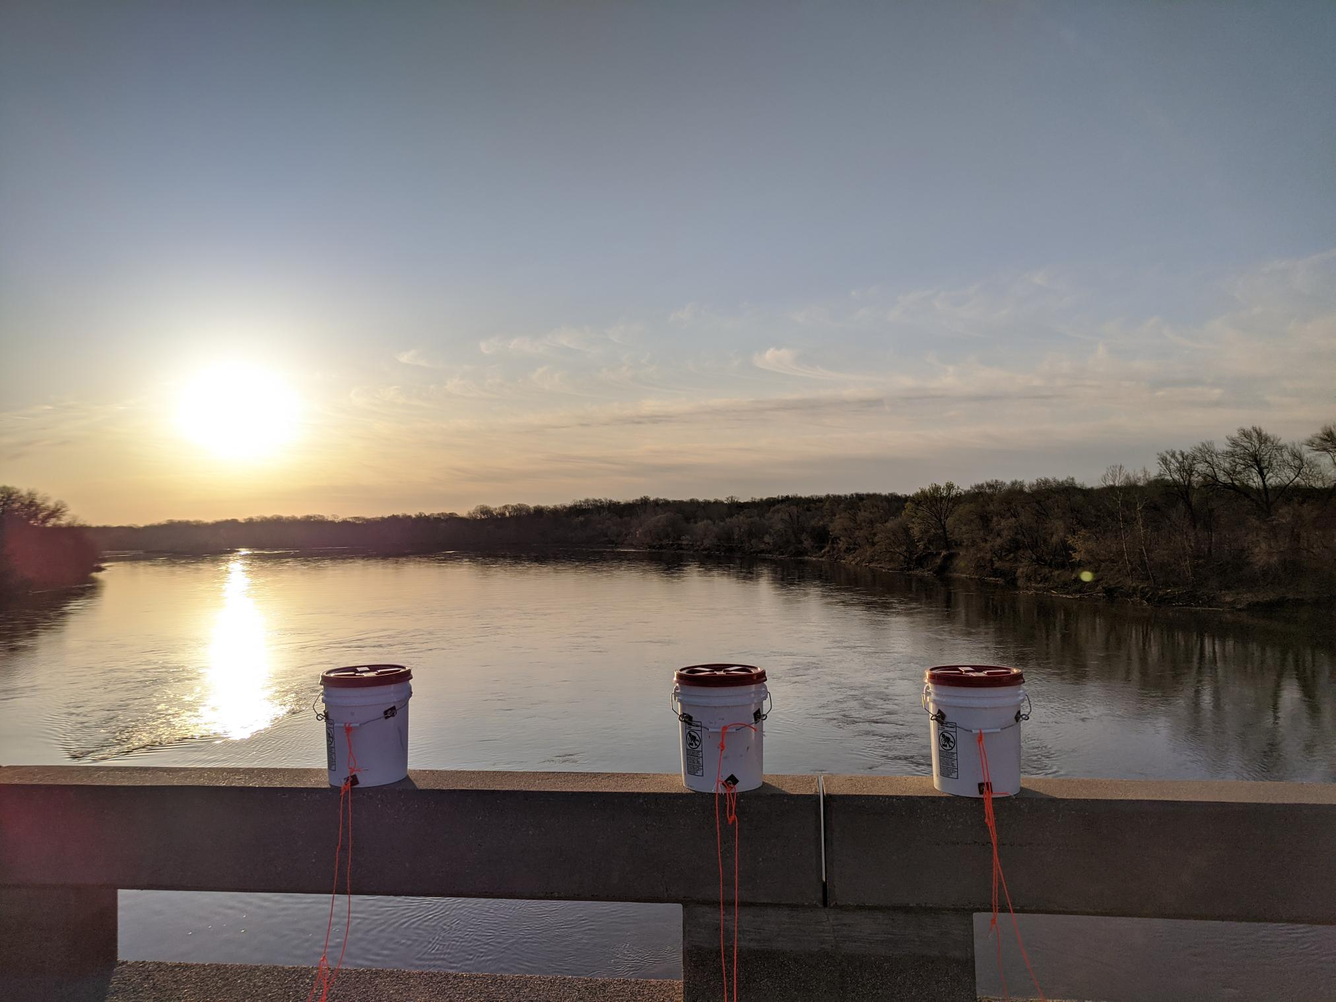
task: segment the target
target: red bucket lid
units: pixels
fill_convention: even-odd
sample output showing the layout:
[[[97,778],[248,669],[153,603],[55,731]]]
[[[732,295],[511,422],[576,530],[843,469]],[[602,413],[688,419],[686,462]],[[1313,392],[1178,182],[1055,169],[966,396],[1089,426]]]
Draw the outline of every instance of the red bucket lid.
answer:
[[[689,686],[718,687],[751,685],[767,681],[764,669],[754,666],[720,663],[718,664],[704,664],[685,667],[676,671],[675,676],[676,683]]]
[[[330,669],[322,672],[321,679],[322,685],[326,687],[346,688],[382,686],[409,681],[412,677],[411,669],[401,665],[387,664],[371,664]]]
[[[925,680],[934,685],[970,687],[993,687],[1016,686],[1024,683],[1024,676],[1021,670],[1009,667],[982,665],[951,665],[930,668],[925,674]]]

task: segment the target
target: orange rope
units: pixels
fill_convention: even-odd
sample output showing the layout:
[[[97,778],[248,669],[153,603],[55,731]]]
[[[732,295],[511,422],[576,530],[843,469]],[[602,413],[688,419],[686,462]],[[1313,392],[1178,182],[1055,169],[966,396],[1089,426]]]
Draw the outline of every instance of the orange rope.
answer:
[[[998,888],[1000,884],[1010,914],[1015,936],[1028,972],[1041,1001],[1046,1002],[1044,994],[1037,980],[1022,938],[1016,916],[1005,880],[999,855],[997,826],[993,802],[993,792],[983,732],[976,733],[982,775],[985,822],[989,832],[992,846],[992,911],[990,923],[990,935],[996,938],[997,964],[1005,998],[1010,999],[1002,964],[1000,932],[998,928],[999,904]]]
[[[314,1002],[317,989],[321,989],[320,1002],[326,1002],[342,965],[347,945],[351,921],[351,875],[353,852],[352,795],[353,777],[360,771],[352,745],[352,725],[345,723],[344,728],[347,747],[347,760],[348,774],[340,788],[339,813],[339,831],[334,864],[334,874],[327,928],[314,982],[306,1002]],[[347,908],[341,948],[336,964],[331,972],[328,963],[328,949],[338,892],[339,863],[343,845],[345,802],[346,808],[348,843],[345,880]]]
[[[729,1002],[729,975],[725,936],[725,905],[722,833],[719,805],[719,795],[723,792],[725,804],[725,820],[733,829],[733,929],[732,1000],[737,1001],[739,878],[739,838],[740,830],[737,811],[737,795],[735,784],[726,781],[722,776],[723,760],[726,747],[726,735],[729,728],[745,728],[755,732],[755,725],[746,723],[732,723],[724,726],[721,732],[721,737],[715,787],[715,820],[719,879],[721,968],[723,980],[723,1002]]]

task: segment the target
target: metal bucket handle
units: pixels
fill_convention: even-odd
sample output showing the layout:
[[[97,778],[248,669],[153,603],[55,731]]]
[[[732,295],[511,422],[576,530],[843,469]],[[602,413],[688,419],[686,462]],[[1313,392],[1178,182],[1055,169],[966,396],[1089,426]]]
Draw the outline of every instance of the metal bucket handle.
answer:
[[[670,708],[680,721],[689,724],[694,722],[692,716],[680,710],[680,686],[675,683],[670,694]],[[766,694],[766,699],[769,705],[755,711],[753,715],[753,722],[759,722],[767,719],[774,707],[773,695],[767,687]]]
[[[939,723],[945,722],[946,718],[944,711],[939,709],[934,713],[928,709],[929,689],[929,683],[924,683],[921,699],[921,706],[924,712],[933,720]],[[1029,720],[1032,712],[1032,705],[1031,698],[1028,692],[1023,692],[1025,703],[1024,711],[1018,709],[1014,718],[1014,723],[1019,723],[1024,720]]]

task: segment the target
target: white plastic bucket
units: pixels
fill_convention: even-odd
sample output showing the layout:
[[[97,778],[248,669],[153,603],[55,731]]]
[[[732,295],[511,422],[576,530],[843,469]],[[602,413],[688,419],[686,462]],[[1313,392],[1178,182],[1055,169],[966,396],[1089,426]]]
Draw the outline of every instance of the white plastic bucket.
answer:
[[[1028,697],[1023,687],[1024,677],[1020,670],[998,666],[951,665],[935,667],[926,672],[922,703],[930,718],[933,776],[935,789],[960,796],[983,797],[984,777],[977,736],[982,733],[993,795],[1013,795],[1019,792],[1021,783],[1021,721],[1029,718]]]
[[[409,720],[408,704],[412,694],[410,669],[398,665],[376,664],[331,669],[322,673],[328,775],[330,786],[340,786],[348,776],[348,755],[350,742],[357,769],[356,784],[363,786],[385,785],[407,778]]]
[[[764,722],[768,713],[765,705],[769,696],[764,670],[753,666],[725,664],[707,664],[687,667],[676,671],[671,703],[679,719],[682,773],[683,784],[693,791],[712,792],[728,783],[738,792],[756,789],[762,785],[764,777],[763,756]],[[725,747],[720,754],[721,736]]]

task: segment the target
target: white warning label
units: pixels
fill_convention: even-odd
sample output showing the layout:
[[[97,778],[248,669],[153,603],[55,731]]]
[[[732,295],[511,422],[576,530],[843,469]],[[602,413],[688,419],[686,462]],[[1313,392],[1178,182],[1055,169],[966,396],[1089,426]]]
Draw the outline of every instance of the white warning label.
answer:
[[[703,733],[700,726],[684,725],[683,752],[684,767],[686,774],[694,776],[704,776]]]
[[[956,726],[953,722],[942,722],[938,728],[938,764],[939,774],[942,778],[953,779],[958,779],[958,746]]]

